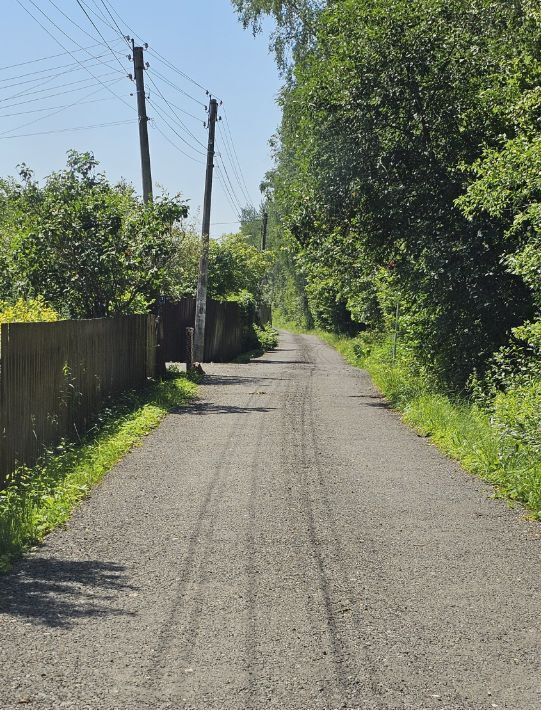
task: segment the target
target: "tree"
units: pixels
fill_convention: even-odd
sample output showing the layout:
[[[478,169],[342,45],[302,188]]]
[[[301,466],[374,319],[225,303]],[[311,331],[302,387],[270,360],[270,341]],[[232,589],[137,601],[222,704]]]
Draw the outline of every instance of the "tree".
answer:
[[[468,221],[454,203],[471,180],[467,166],[479,158],[485,145],[496,145],[499,135],[510,130],[509,119],[501,109],[509,92],[500,67],[521,62],[530,33],[522,4],[488,0],[376,0],[367,4],[351,0],[335,0],[318,16],[316,42],[295,64],[292,79],[282,91],[283,119],[277,143],[273,194],[285,227],[298,243],[296,263],[307,282],[306,292],[317,324],[347,330],[352,320],[377,328],[385,321],[385,310],[400,301],[408,328],[409,344],[420,361],[442,380],[460,389],[474,367],[482,367],[491,352],[503,342],[511,329],[532,313],[532,300],[522,280],[505,267],[507,247],[500,218],[482,213]]]
[[[126,184],[112,185],[103,175],[96,172],[98,164],[91,154],[70,151],[66,169],[48,176],[43,189],[33,180],[31,172],[24,165],[21,171],[21,182],[4,182],[2,199],[9,207],[0,226],[4,241],[10,243],[5,258],[12,280],[11,296],[35,297],[41,294],[57,311],[75,318],[91,318],[146,311],[157,298],[171,288],[171,265],[179,248],[174,224],[187,215],[187,206],[178,198],[158,197],[146,206],[136,197],[132,188]]]
[[[267,15],[274,20],[276,28],[271,36],[271,47],[275,53],[279,67],[286,71],[292,60],[298,60],[311,45],[314,40],[317,20],[320,13],[326,4],[325,0],[231,0],[244,27],[250,27],[255,34],[261,31],[263,18]]]

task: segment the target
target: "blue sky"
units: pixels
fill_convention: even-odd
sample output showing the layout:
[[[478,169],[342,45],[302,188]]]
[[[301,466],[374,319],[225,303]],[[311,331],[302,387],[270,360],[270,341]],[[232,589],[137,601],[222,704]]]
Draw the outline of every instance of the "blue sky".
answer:
[[[113,25],[101,0],[81,0],[84,7],[115,53],[101,45],[74,55],[87,66],[87,71],[68,54],[33,63],[20,64],[63,52],[58,43],[25,12],[17,0],[3,0],[3,49],[0,73],[0,175],[15,174],[17,163],[26,162],[40,179],[64,165],[67,149],[92,150],[111,179],[126,178],[140,191],[140,167],[133,83],[124,77],[131,71],[127,47],[99,15]],[[214,236],[236,229],[237,201],[243,206],[248,202],[243,193],[247,191],[251,202],[259,205],[259,183],[271,164],[268,141],[280,121],[275,99],[281,83],[272,57],[268,52],[266,35],[254,38],[238,22],[229,0],[157,0],[153,2],[111,0],[108,4],[118,11],[120,28],[131,34],[126,25],[177,68],[222,98],[241,170],[234,168],[235,152],[225,144],[228,124],[223,120],[216,137],[224,165],[215,182],[212,220]],[[192,216],[199,226],[205,170],[201,144],[206,145],[204,91],[171,68],[150,51],[145,55],[151,66],[147,75],[147,88],[152,103],[148,106],[154,188],[161,186],[171,193],[181,192],[190,201]],[[102,41],[76,0],[19,0],[66,48],[73,51]],[[49,132],[88,126],[100,126],[79,131]],[[122,103],[111,91],[126,101]]]

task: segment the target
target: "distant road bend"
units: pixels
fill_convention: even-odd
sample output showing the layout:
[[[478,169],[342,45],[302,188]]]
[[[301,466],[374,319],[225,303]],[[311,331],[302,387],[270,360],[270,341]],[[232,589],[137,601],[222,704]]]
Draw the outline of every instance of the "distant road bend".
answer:
[[[7,710],[18,708],[92,710],[337,710],[540,710],[541,672],[540,528],[489,495],[491,491],[402,424],[373,388],[366,373],[346,365],[337,353],[314,337],[283,334],[279,349],[247,365],[211,365],[198,404],[168,416],[159,429],[117,466],[75,515],[67,529],[54,534],[0,583],[0,708]]]

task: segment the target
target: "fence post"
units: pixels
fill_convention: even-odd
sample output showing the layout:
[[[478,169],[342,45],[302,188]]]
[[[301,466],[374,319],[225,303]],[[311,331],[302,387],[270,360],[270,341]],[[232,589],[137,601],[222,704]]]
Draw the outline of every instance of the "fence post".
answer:
[[[186,371],[189,372],[193,368],[194,348],[194,327],[186,327]]]
[[[160,308],[158,316],[156,318],[156,376],[159,378],[164,379],[167,373],[165,357],[164,326],[164,309]]]

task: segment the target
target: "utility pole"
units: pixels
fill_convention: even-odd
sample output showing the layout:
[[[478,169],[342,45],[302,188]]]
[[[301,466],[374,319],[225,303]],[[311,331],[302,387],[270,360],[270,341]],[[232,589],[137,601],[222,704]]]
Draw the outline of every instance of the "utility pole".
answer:
[[[261,251],[265,251],[267,247],[267,239],[268,217],[268,213],[266,210],[263,212],[262,219],[261,244]]]
[[[136,46],[134,40],[132,41],[133,56],[137,98],[137,103],[139,119],[139,127],[140,147],[142,176],[143,198],[145,203],[152,199],[152,182],[148,130],[148,118],[146,110],[146,99],[144,79],[145,64],[144,61],[144,47]]]
[[[197,362],[202,362],[204,357],[206,310],[208,275],[208,265],[210,230],[211,207],[215,149],[215,132],[218,110],[218,103],[217,99],[211,99],[209,107],[207,164],[203,212],[201,256],[199,267],[199,275],[197,287],[195,322],[194,355]]]

